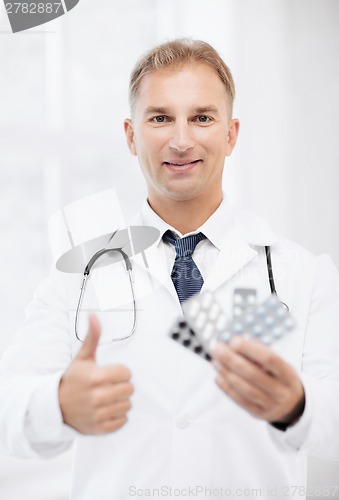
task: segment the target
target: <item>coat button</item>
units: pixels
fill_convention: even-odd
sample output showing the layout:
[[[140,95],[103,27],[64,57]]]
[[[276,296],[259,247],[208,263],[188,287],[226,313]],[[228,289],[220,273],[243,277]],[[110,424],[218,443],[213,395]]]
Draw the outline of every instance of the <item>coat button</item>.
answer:
[[[187,415],[183,415],[179,417],[178,418],[176,421],[176,425],[178,429],[186,429],[190,424],[190,417]]]

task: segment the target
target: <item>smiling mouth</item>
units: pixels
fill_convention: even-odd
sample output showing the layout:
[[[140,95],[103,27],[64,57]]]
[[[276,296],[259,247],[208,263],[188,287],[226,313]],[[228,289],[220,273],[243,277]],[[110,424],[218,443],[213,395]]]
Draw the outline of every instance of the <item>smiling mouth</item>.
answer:
[[[166,162],[168,161],[163,162],[164,164],[165,165],[174,168],[181,169],[188,168],[202,161],[199,159],[196,160],[191,161],[185,160],[187,161],[173,162]]]

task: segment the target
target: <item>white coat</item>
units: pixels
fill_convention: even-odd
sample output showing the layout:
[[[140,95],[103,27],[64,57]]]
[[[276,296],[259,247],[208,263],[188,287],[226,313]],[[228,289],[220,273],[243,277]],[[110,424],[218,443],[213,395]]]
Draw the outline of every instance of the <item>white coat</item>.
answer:
[[[244,212],[233,212],[222,229],[224,236],[219,256],[208,272],[203,289],[217,290],[219,300],[229,313],[234,287],[256,287],[259,301],[268,297],[269,289],[264,245],[271,245],[274,278],[280,299],[287,303],[297,323],[297,328],[272,348],[300,373],[306,393],[306,408],[300,421],[285,432],[273,428],[267,422],[254,418],[230,400],[214,382],[216,373],[212,365],[168,337],[169,328],[182,313],[169,273],[165,283],[137,300],[138,316],[136,332],[129,340],[98,347],[97,364],[124,363],[131,371],[135,390],[127,424],[114,433],[98,436],[84,436],[63,424],[57,398],[59,379],[82,344],[74,336],[74,312],[78,298],[81,276],[65,274],[55,270],[39,288],[29,308],[26,322],[1,362],[0,397],[0,451],[25,457],[52,456],[68,448],[75,437],[74,464],[71,500],[106,500],[135,498],[181,498],[193,496],[199,498],[305,498],[307,453],[330,459],[339,459],[339,406],[337,402],[339,385],[339,277],[329,256],[317,257],[295,244],[275,236],[262,220]],[[153,286],[167,268],[161,242],[147,256]],[[107,335],[119,329],[126,314],[107,313],[102,326]],[[138,259],[134,259],[135,286],[150,279]],[[94,310],[98,307],[90,284],[83,308]]]

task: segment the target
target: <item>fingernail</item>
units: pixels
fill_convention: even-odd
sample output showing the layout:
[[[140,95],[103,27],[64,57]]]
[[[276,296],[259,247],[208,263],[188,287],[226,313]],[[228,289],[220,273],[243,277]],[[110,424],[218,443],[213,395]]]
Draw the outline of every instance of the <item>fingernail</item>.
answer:
[[[242,339],[238,336],[233,337],[230,341],[230,344],[231,346],[236,348],[241,346],[242,344]]]
[[[215,346],[212,351],[212,356],[218,356],[222,355],[225,351],[225,345],[221,342],[217,342]]]

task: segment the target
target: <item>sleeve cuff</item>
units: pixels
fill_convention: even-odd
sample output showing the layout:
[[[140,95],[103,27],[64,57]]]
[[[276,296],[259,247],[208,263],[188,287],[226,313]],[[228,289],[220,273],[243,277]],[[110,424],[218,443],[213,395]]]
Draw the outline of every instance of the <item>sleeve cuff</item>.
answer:
[[[289,426],[285,429],[284,428],[278,429],[277,427],[267,423],[268,432],[273,440],[277,445],[279,447],[285,450],[297,451],[302,450],[310,429],[313,411],[312,391],[307,377],[303,374],[300,375],[303,384],[305,395],[305,405],[303,413],[296,423]]]
[[[81,435],[78,431],[64,423],[59,403],[59,399],[58,395],[60,380],[64,372],[46,376],[41,378],[37,387],[32,395],[26,415],[24,432],[32,447],[39,455],[44,457],[53,456],[67,449],[71,446],[73,440]]]

